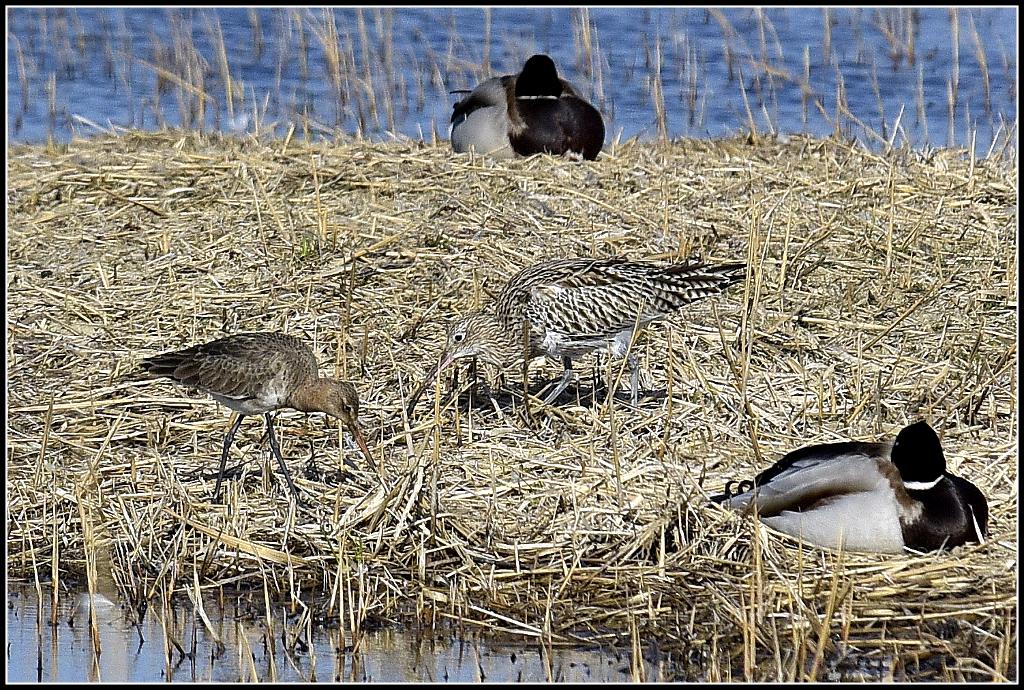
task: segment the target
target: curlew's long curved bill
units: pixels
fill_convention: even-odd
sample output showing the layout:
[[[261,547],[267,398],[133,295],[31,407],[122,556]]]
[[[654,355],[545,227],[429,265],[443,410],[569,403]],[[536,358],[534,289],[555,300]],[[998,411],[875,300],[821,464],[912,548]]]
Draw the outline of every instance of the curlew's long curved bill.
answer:
[[[415,407],[426,386],[433,382],[440,372],[446,368],[453,362],[455,358],[451,356],[443,355],[437,364],[434,365],[417,388],[413,391],[407,404],[406,411],[407,416],[411,418]]]
[[[354,423],[347,425],[357,444],[369,463],[373,470],[379,474],[379,471],[375,462],[372,457],[368,446],[357,424]]]

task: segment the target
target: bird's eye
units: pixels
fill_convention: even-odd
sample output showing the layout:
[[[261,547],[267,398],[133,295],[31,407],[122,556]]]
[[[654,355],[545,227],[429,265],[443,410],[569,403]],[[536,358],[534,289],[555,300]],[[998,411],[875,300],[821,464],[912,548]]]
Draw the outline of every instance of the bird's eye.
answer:
[[[453,341],[457,343],[461,342],[465,339],[465,334],[461,332],[456,332],[458,333],[453,334]]]

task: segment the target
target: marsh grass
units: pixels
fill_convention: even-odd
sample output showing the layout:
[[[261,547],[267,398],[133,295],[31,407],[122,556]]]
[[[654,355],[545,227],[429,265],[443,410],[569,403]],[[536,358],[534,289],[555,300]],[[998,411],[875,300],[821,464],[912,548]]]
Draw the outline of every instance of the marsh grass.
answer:
[[[544,648],[577,644],[631,644],[633,676],[644,678],[638,654],[660,654],[680,677],[714,680],[865,679],[1007,680],[1017,674],[1016,159],[974,159],[957,150],[869,152],[842,139],[748,137],[658,145],[626,142],[583,164],[543,156],[507,162],[452,154],[445,144],[235,139],[176,133],[128,133],[60,146],[13,146],[8,151],[8,576],[45,584],[84,576],[93,590],[98,564],[107,563],[123,601],[163,617],[168,658],[190,651],[173,624],[173,602],[235,589],[259,593],[271,645],[281,641],[280,611],[335,622],[354,643],[372,621],[406,619],[521,637]],[[633,409],[619,361],[579,362],[580,384],[553,407],[531,398],[527,425],[518,399],[500,391],[501,411],[481,395],[445,400],[446,382],[427,392],[413,418],[404,416],[405,397],[439,355],[446,321],[490,301],[511,273],[541,258],[578,255],[749,263],[748,280],[653,327],[634,343],[647,393]],[[975,482],[989,498],[989,540],[938,554],[895,556],[835,554],[810,548],[707,504],[727,479],[748,476],[798,446],[849,438],[883,439],[922,416],[939,430],[951,469]],[[318,354],[322,371],[354,380],[381,477],[372,474],[334,423],[288,411],[278,415],[282,450],[308,506],[296,510],[263,441],[259,420],[243,423],[229,462],[242,472],[226,484],[223,506],[209,500],[228,412],[204,396],[137,375],[141,357],[235,332],[266,329],[303,335]],[[536,362],[530,367],[530,395],[560,372],[558,363]],[[609,397],[605,381],[619,377],[619,396]],[[518,372],[506,372],[510,387],[521,391]]]
[[[103,113],[119,126],[163,128],[169,121],[186,129],[285,136],[290,129],[304,139],[330,138],[339,133],[388,140],[400,133],[435,142],[434,128],[447,128],[452,89],[470,89],[486,77],[517,71],[529,55],[546,49],[530,30],[496,29],[490,8],[483,10],[481,25],[460,22],[457,13],[437,10],[437,23],[445,28],[429,37],[391,8],[251,10],[236,22],[249,29],[242,45],[229,45],[220,14],[212,9],[168,9],[153,21],[166,27],[134,42],[123,10],[100,16],[93,30],[74,7],[43,10],[16,9],[16,30],[11,33],[13,75],[18,81],[12,113],[14,135],[29,123],[52,139],[109,130],[111,124],[88,112],[77,112],[81,79],[107,80],[114,100],[126,95],[124,112]],[[918,147],[931,145],[927,110],[931,109],[931,132],[938,136],[945,123],[945,145],[966,144],[974,131],[990,136],[1002,119],[1016,119],[1016,111],[1003,100],[995,113],[992,94],[1014,93],[1017,67],[1005,47],[986,45],[972,11],[949,10],[949,66],[927,93],[923,71],[938,69],[918,58],[915,37],[921,30],[920,9],[822,10],[821,50],[806,43],[801,57],[785,53],[775,21],[787,21],[789,10],[705,11],[704,21],[720,28],[720,37],[653,24],[642,40],[642,58],[616,56],[588,7],[560,17],[576,63],[559,67],[605,115],[609,143],[621,128],[663,141],[672,136],[737,130],[779,132],[797,128],[796,117],[785,113],[799,101],[804,130],[856,136],[867,146],[882,150],[896,135]],[[877,72],[908,83],[906,101],[885,109]],[[905,125],[885,118],[913,101],[918,117]],[[658,21],[673,25],[683,16],[692,28],[700,12],[659,14]],[[869,67],[873,92],[865,94],[850,81],[862,79],[861,65]],[[961,89],[961,75],[980,89]],[[539,13],[537,21],[550,22],[553,14]],[[960,40],[971,46],[961,60]],[[998,55],[1004,69],[989,69]],[[845,51],[855,51],[852,66]]]

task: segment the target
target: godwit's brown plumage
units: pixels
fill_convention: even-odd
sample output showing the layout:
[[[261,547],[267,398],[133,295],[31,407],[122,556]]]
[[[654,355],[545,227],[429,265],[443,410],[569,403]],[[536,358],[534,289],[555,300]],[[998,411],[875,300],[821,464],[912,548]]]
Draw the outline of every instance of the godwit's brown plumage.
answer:
[[[279,332],[257,332],[236,334],[206,343],[144,359],[141,367],[153,376],[168,377],[180,383],[200,389],[239,414],[225,437],[214,497],[218,499],[229,449],[244,415],[264,414],[271,448],[297,501],[298,493],[282,457],[273,430],[271,412],[285,406],[305,412],[323,412],[338,419],[347,426],[371,466],[376,467],[358,425],[359,401],[357,391],[349,382],[319,376],[317,360],[309,347],[299,338]]]
[[[530,358],[544,355],[562,359],[565,370],[559,385],[547,398],[548,403],[563,391],[572,378],[571,361],[584,354],[610,345],[613,356],[620,357],[626,353],[634,332],[690,302],[719,293],[744,277],[745,265],[740,263],[711,266],[697,263],[677,264],[631,261],[621,258],[577,258],[548,260],[526,268],[510,279],[500,294],[493,312],[481,311],[472,313],[455,323],[449,330],[446,347],[439,361],[412,395],[408,408],[410,413],[427,383],[457,359],[476,357],[504,369],[523,357],[524,329],[528,330]],[[637,397],[638,365],[634,356],[630,356],[633,399]]]

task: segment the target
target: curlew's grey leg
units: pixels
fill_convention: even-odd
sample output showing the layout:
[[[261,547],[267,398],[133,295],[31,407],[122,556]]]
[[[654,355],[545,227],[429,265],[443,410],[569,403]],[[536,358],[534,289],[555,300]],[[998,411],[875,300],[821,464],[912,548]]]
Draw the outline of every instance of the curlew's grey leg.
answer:
[[[572,367],[572,360],[568,357],[563,357],[564,372],[560,381],[556,388],[544,398],[544,402],[549,404],[555,400],[568,386],[575,376]]]
[[[266,422],[270,446],[273,454],[277,460],[285,476],[290,489],[296,501],[297,505],[302,505],[299,493],[297,488],[294,484],[287,467],[282,457],[281,452],[272,428],[272,417],[270,411],[264,414]]]
[[[639,368],[638,359],[635,354],[630,354],[627,359],[631,372],[631,383],[632,403],[634,406],[638,404],[639,382]]]
[[[488,386],[486,393],[492,406],[495,410],[497,415],[500,420],[504,420],[505,416],[495,395],[493,390]]]
[[[230,447],[245,415],[238,414],[236,420],[230,428],[225,437],[219,469],[215,486],[213,501],[219,501],[221,485],[226,466],[226,463]]]
[[[592,378],[592,401],[593,405],[597,406],[597,392],[600,381],[601,361],[601,355],[600,351],[594,351],[595,363],[591,370]]]

